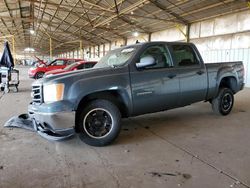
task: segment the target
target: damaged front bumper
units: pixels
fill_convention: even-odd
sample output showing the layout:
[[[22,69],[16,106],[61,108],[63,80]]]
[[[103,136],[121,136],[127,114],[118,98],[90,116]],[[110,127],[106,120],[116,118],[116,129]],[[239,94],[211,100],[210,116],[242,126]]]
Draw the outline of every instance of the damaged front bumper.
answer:
[[[55,131],[42,126],[41,124],[37,123],[37,121],[29,116],[28,114],[21,114],[21,115],[13,117],[6,122],[4,126],[5,127],[14,127],[26,129],[35,132],[37,132],[39,135],[48,140],[55,141],[65,140],[66,139],[71,137],[76,134],[75,133],[74,129],[67,129],[61,130],[57,132]]]
[[[49,135],[53,137],[67,137],[73,135],[75,132],[74,128],[75,122],[75,112],[68,109],[67,108],[68,105],[63,105],[63,109],[60,102],[59,106],[58,107],[55,103],[55,106],[43,104],[41,105],[36,105],[30,104],[28,108],[28,111],[30,119],[32,119],[33,124],[36,131],[42,136],[43,133],[47,133]],[[62,107],[63,111],[60,111]],[[46,134],[46,138],[48,137]]]
[[[34,105],[30,104],[28,108],[28,112],[31,119],[34,119],[36,123],[47,129],[60,133],[60,132],[64,132],[64,130],[67,130],[74,129],[75,123],[75,112],[73,111],[68,110],[58,111],[54,110],[52,111],[51,107],[48,105]]]
[[[6,122],[4,126],[7,127],[17,127],[27,129],[32,131],[36,131],[39,135],[49,140],[53,140],[53,141],[66,139],[74,135],[75,133],[75,128],[74,130],[75,122],[75,112],[73,111],[62,111],[64,112],[56,111],[52,111],[51,106],[47,105],[34,105],[30,104],[28,110],[28,114],[23,114],[19,116],[11,118],[10,120]],[[57,109],[59,108],[55,108],[53,109]]]

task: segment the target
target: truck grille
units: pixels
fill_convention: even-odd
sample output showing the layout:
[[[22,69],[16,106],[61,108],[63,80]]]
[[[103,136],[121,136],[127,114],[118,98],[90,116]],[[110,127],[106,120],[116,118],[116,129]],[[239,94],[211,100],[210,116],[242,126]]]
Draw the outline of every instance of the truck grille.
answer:
[[[42,89],[42,85],[32,85],[32,92],[31,96],[32,94],[32,99],[33,103],[37,104],[41,104],[43,102]]]

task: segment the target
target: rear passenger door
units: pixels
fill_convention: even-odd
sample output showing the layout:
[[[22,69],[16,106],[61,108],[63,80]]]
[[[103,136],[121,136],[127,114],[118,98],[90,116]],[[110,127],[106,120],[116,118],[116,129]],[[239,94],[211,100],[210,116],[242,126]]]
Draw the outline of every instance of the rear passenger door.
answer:
[[[201,101],[205,99],[208,85],[207,80],[207,76],[205,66],[201,59],[195,51],[193,46],[188,44],[172,44],[170,48],[172,56],[174,63],[177,68],[178,77],[180,82],[180,95],[179,106],[182,106],[190,104],[196,102]]]
[[[134,115],[153,112],[168,109],[174,108],[177,103],[179,92],[179,81],[176,75],[176,71],[173,66],[169,52],[164,44],[154,44],[148,46],[141,51],[135,61],[131,65],[135,65],[130,67],[130,72],[132,95],[133,99]],[[155,60],[155,65],[150,66],[142,69],[136,67],[136,63],[139,63],[140,59],[147,56],[152,56]]]

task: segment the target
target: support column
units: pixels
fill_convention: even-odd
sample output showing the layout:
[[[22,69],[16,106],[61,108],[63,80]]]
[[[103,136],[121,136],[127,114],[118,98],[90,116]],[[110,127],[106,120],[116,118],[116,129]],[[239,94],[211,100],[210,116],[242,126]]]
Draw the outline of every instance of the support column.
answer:
[[[84,58],[83,55],[83,43],[81,39],[80,42],[80,58],[83,59]]]
[[[124,45],[127,46],[127,38],[124,38]]]
[[[50,59],[52,60],[53,53],[52,52],[52,38],[50,36],[49,40],[50,48]]]
[[[103,52],[102,50],[103,55],[101,56],[105,56],[106,52],[105,54],[105,42],[103,45]]]
[[[13,34],[12,39],[12,49],[13,53],[14,65],[16,64],[16,58],[15,45],[15,38]]]
[[[186,28],[187,26],[186,35],[186,41],[189,42],[190,42],[190,28],[191,24],[187,24]]]
[[[149,33],[148,36],[148,42],[151,42],[151,39],[152,33]]]
[[[89,46],[89,58],[92,58],[91,46],[90,48]]]
[[[100,45],[98,45],[98,58],[100,58]]]

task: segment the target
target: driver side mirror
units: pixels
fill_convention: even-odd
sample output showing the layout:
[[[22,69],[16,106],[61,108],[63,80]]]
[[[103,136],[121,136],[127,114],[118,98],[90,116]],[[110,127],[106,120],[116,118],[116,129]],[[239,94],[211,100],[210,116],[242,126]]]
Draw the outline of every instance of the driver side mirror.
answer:
[[[156,63],[154,58],[152,57],[154,56],[149,55],[141,58],[139,63],[136,63],[136,67],[139,68],[143,68],[155,65]]]

